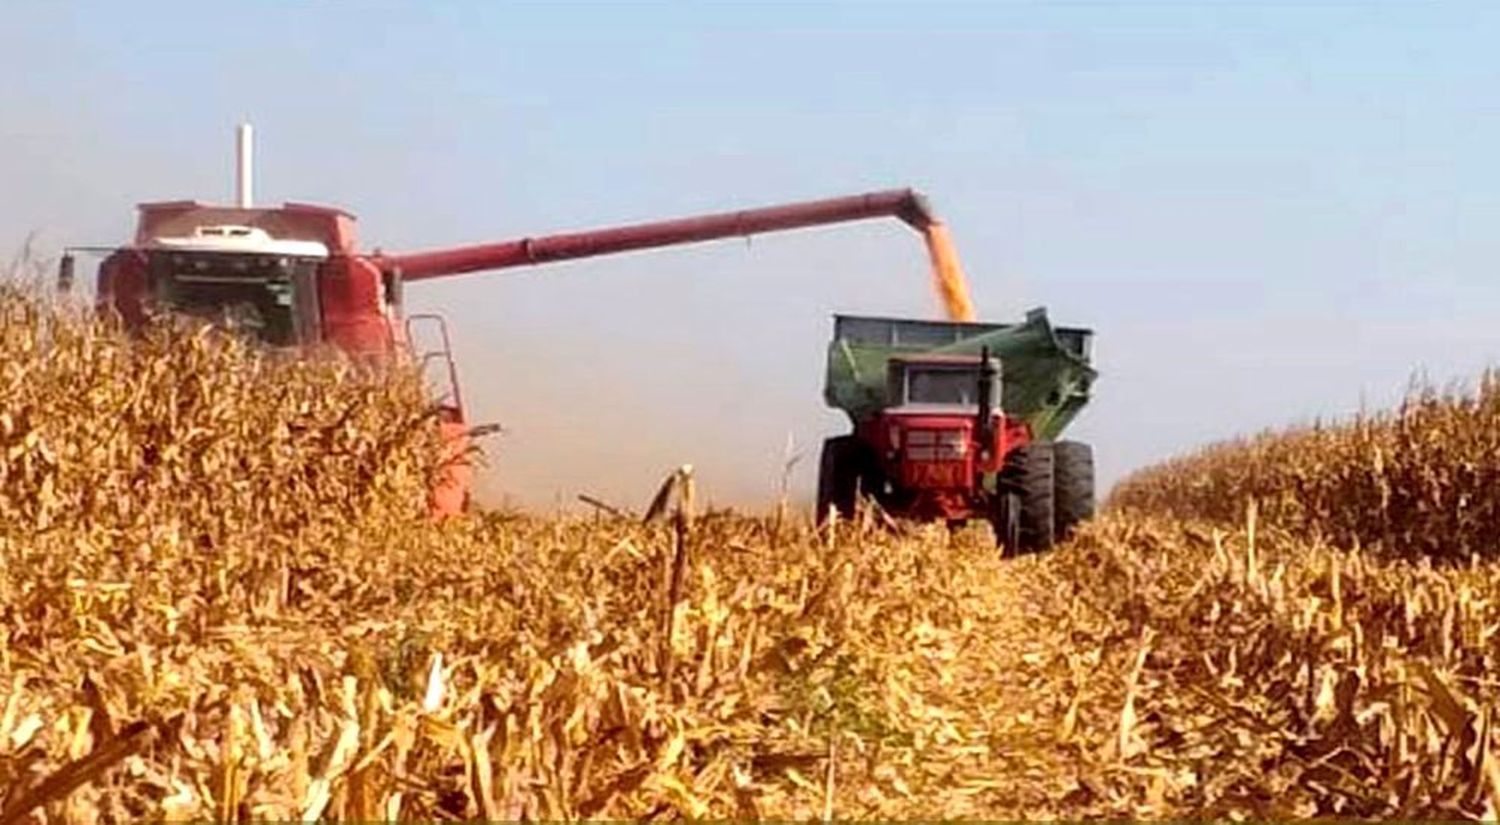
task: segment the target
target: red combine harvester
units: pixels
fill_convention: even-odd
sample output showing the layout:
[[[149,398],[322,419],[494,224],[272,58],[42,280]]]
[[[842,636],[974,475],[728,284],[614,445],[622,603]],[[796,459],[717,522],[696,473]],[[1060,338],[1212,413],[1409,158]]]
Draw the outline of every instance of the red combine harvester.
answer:
[[[251,198],[250,127],[239,127],[236,206],[218,206],[187,200],[141,204],[133,243],[107,249],[76,247],[63,254],[58,287],[66,292],[73,282],[75,250],[104,252],[97,276],[96,302],[100,310],[117,314],[129,328],[139,328],[154,307],[219,320],[233,319],[271,346],[300,347],[331,345],[353,356],[392,357],[409,352],[425,364],[443,364],[448,390],[439,396],[440,425],[455,457],[465,455],[476,429],[471,427],[460,392],[446,326],[440,315],[405,315],[401,304],[405,282],[874,218],[895,217],[925,234],[936,222],[923,197],[912,190],[896,190],[633,225],[405,254],[373,254],[358,251],[354,216],[338,208],[294,203],[257,208]],[[457,459],[432,495],[433,511],[447,516],[468,508],[473,468]],[[436,330],[436,346],[424,352],[414,343],[419,322]]]

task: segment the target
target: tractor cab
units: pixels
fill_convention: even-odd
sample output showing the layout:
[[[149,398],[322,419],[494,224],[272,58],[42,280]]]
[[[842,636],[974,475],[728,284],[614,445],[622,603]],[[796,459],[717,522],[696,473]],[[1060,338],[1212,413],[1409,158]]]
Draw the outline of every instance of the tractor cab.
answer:
[[[880,444],[889,475],[917,486],[970,487],[975,473],[994,472],[994,460],[1002,451],[997,441],[1005,428],[1001,404],[1001,363],[986,352],[982,356],[954,355],[897,356],[890,359],[887,370],[887,405],[867,428],[874,442]]]
[[[984,475],[998,472],[1004,454],[1014,443],[1027,438],[1023,425],[1008,425],[1001,404],[1001,362],[986,352],[979,355],[914,354],[891,357],[887,363],[886,405],[855,429],[862,442],[873,447],[876,472],[867,491],[907,510],[917,510],[932,518],[958,519],[967,514],[971,496],[982,484]]]
[[[888,410],[902,410],[909,413],[932,412],[963,412],[973,416],[981,404],[981,358],[973,356],[927,356],[897,356],[890,359],[887,369],[887,396]],[[993,379],[989,383],[984,404],[993,410],[1000,409],[999,382]],[[1000,362],[992,357],[988,362],[996,380],[1000,374]]]

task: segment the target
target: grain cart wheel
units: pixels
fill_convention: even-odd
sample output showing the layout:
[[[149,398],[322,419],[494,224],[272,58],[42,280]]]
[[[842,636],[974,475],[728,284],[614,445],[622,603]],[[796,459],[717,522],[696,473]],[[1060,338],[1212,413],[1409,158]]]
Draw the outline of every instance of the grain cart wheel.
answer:
[[[822,451],[819,474],[816,518],[819,525],[826,522],[830,508],[834,508],[842,519],[852,518],[855,510],[859,472],[859,445],[853,436],[840,436],[825,440]]]
[[[990,519],[997,545],[1000,549],[1003,557],[1013,557],[1020,554],[1020,497],[1017,493],[1007,491],[1002,488],[991,500]]]
[[[1095,478],[1092,446],[1081,442],[1061,441],[1053,444],[1054,474],[1055,536],[1060,541],[1069,537],[1077,525],[1093,517],[1095,513]]]
[[[1033,443],[1017,449],[1006,460],[1001,479],[1002,487],[1019,498],[1019,529],[1018,546],[1022,553],[1044,552],[1053,546],[1056,533],[1054,459],[1052,443]]]

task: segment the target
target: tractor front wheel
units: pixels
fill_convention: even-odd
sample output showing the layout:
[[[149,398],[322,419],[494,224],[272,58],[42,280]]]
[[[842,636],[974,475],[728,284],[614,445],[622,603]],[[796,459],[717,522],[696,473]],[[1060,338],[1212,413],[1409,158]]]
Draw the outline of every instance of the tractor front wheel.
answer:
[[[1021,554],[1020,531],[1020,522],[1021,502],[1019,494],[1005,490],[1002,486],[992,499],[991,506],[990,519],[997,545],[1004,557],[1012,557]]]

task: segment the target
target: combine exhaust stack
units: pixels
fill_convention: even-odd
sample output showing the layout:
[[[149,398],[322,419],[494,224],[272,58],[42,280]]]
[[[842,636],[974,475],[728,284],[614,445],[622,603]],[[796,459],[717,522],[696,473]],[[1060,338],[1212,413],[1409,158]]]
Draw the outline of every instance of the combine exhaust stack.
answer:
[[[253,130],[251,124],[245,123],[238,126],[236,145],[236,202],[239,209],[249,209],[253,207]]]

